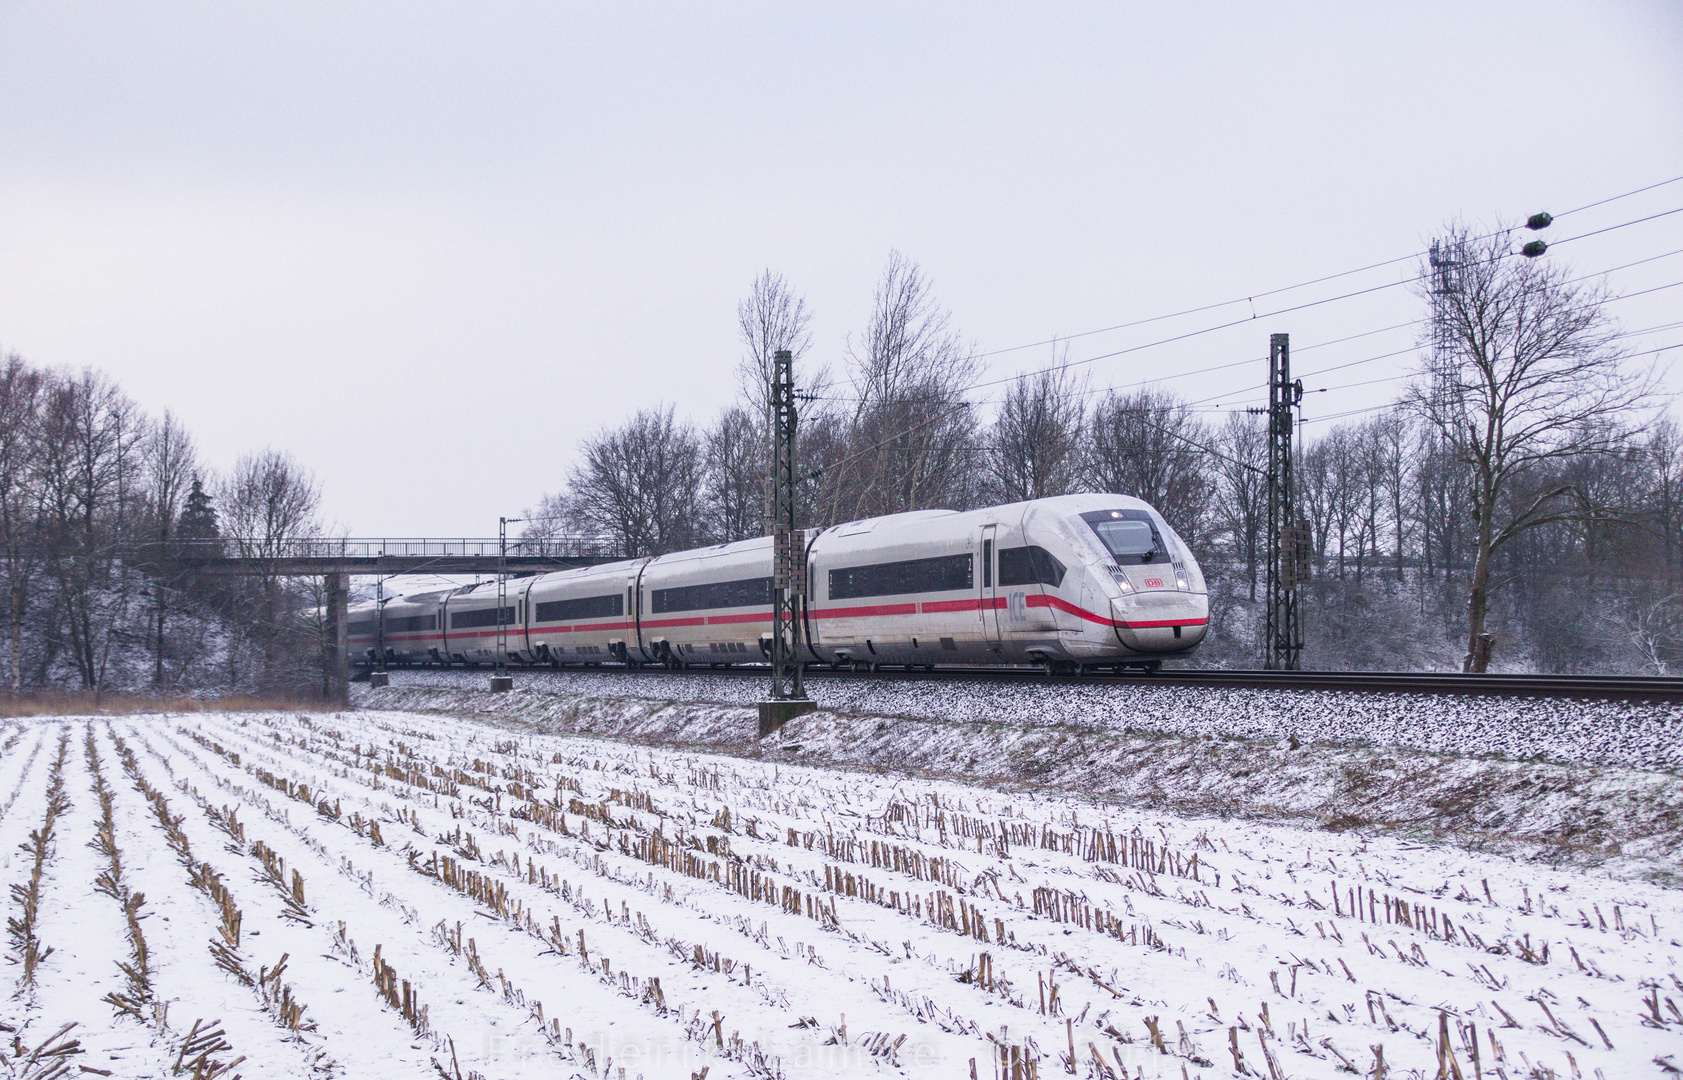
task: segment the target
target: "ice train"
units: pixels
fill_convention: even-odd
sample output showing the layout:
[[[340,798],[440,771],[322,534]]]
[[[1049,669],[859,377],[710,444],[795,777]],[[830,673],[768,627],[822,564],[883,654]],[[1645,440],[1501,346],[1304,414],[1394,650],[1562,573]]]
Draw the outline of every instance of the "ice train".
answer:
[[[1056,671],[1160,666],[1164,657],[1193,651],[1206,635],[1209,603],[1204,578],[1188,547],[1155,509],[1135,497],[1090,493],[1029,501],[965,512],[929,510],[883,516],[807,532],[807,594],[798,611],[807,663],[842,666],[1041,665]],[[481,665],[497,660],[499,636],[506,640],[505,662],[524,665],[705,667],[765,663],[771,644],[772,540],[759,538],[659,556],[511,579],[499,620],[495,581],[386,601],[352,607],[347,638],[351,657],[401,664]]]

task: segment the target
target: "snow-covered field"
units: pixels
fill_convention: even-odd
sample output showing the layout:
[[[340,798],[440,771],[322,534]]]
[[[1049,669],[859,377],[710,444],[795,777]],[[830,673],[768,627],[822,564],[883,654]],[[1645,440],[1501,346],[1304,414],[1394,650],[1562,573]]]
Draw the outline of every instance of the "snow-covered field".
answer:
[[[1331,1077],[1345,1074],[1434,1077],[1658,1076],[1683,1055],[1683,895],[1660,887],[1343,833],[1167,817],[1051,797],[639,747],[429,716],[369,712],[322,716],[211,714],[0,725],[0,876],[10,888],[0,1075],[199,1076],[503,1077],[970,1076],[1026,1075]]]
[[[806,690],[824,708],[852,714],[1003,724],[1065,724],[1177,735],[1299,740],[1330,745],[1394,746],[1433,752],[1676,770],[1683,767],[1683,705],[1594,700],[1497,698],[1093,684],[833,679],[809,678]],[[764,679],[691,672],[675,675],[602,671],[516,671],[516,686],[595,698],[636,698],[750,706],[765,695]],[[392,670],[391,685],[483,690],[489,685],[486,670]]]

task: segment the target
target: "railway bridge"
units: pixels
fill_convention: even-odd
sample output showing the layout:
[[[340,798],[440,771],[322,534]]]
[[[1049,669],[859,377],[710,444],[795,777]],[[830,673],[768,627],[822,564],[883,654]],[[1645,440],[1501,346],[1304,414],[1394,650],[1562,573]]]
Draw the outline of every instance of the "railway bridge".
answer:
[[[321,577],[325,583],[327,639],[324,646],[330,697],[342,703],[348,699],[347,614],[351,577],[386,577],[409,574],[522,575],[601,564],[625,559],[600,538],[501,539],[493,538],[343,538],[301,537],[261,540],[236,538],[200,541],[172,541],[165,545],[138,545],[128,554],[132,560],[210,576],[281,577]]]

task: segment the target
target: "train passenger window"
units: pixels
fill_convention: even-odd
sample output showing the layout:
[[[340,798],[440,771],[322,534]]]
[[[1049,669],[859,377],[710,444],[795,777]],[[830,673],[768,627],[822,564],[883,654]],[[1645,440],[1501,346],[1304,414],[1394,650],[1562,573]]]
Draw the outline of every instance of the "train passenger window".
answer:
[[[1085,513],[1081,516],[1090,526],[1117,563],[1169,563],[1171,559],[1166,545],[1148,514],[1138,510],[1117,510]]]
[[[992,587],[993,581],[992,565],[993,561],[993,541],[990,539],[983,542],[982,559],[982,567],[983,587]]]
[[[398,633],[428,631],[437,630],[437,615],[426,615],[424,616],[386,616],[385,621],[385,628],[387,633]]]
[[[766,577],[653,590],[652,613],[660,613],[745,606],[772,605],[772,578]]]
[[[1067,568],[1051,553],[1038,546],[1001,548],[999,552],[999,582],[1001,587],[1043,584],[1055,587],[1059,586]]]
[[[494,607],[481,610],[456,613],[450,615],[450,627],[454,630],[496,626],[499,622],[498,611]],[[511,626],[516,624],[516,607],[510,606],[502,609],[502,623]]]
[[[535,605],[535,620],[539,623],[622,616],[625,598],[617,594],[552,601],[541,601]]]
[[[347,624],[347,636],[374,635],[378,630],[378,622],[373,620],[352,622]]]
[[[840,599],[971,589],[974,582],[974,555],[965,554],[836,569],[829,572],[829,598]]]

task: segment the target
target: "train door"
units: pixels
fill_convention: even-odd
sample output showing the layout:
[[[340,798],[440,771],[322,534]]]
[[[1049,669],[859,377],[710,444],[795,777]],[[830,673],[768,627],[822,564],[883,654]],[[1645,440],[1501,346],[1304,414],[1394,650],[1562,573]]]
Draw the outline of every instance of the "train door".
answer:
[[[639,658],[643,658],[643,640],[641,622],[641,578],[647,565],[646,561],[638,570],[637,575],[628,581],[628,613],[630,626],[633,631],[633,640],[628,642],[628,651],[634,648]]]
[[[528,619],[528,600],[532,585],[538,579],[534,578],[527,578],[524,588],[520,590],[516,616],[517,620],[516,625],[519,643],[516,650],[521,653],[522,659],[528,662],[535,659],[530,640],[530,623]]]
[[[997,525],[990,524],[982,527],[979,557],[980,569],[978,576],[979,600],[979,611],[985,639],[990,649],[997,652],[1001,646],[998,616],[998,587],[995,564],[996,554]]]

